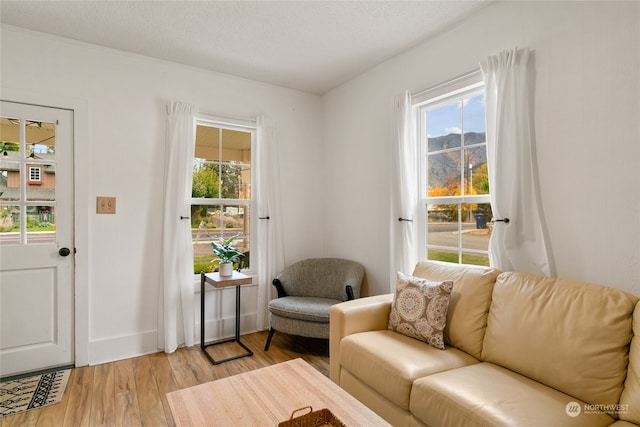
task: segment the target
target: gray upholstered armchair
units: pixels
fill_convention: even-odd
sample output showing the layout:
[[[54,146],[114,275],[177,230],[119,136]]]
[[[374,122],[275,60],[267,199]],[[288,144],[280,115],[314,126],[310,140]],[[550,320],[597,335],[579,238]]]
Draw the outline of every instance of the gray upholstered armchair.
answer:
[[[275,330],[288,334],[316,338],[329,338],[329,308],[334,304],[360,297],[361,284],[364,276],[364,269],[362,265],[356,262],[337,258],[316,258],[299,261],[287,267],[272,281],[278,293],[278,298],[271,300],[269,304],[270,318],[270,331],[265,347],[266,352],[269,347]]]

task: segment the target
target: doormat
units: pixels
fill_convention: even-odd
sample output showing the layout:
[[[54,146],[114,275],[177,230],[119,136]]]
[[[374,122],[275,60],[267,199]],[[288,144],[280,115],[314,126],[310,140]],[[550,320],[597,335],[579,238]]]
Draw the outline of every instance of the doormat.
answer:
[[[8,380],[5,382],[0,383],[0,417],[16,413],[57,403],[61,401],[68,381],[71,370],[67,369],[58,371],[16,379]]]

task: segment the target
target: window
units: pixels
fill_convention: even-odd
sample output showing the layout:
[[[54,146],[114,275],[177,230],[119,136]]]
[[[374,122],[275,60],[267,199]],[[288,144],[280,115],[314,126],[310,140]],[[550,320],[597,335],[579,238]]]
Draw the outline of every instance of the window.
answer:
[[[41,181],[41,168],[39,167],[29,167],[29,183],[40,183]]]
[[[419,115],[420,171],[420,198],[422,215],[420,235],[421,259],[427,259],[466,264],[489,265],[488,250],[492,217],[488,177],[485,126],[484,88],[479,72],[426,92],[413,99]]]
[[[191,220],[194,256],[194,273],[215,271],[217,267],[211,246],[212,241],[226,240],[236,235],[235,246],[244,254],[238,267],[246,269],[251,267],[250,251],[251,243],[252,218],[251,214],[253,201],[251,188],[252,178],[252,148],[256,129],[249,124],[234,123],[230,124],[216,121],[198,120],[196,128],[196,140],[194,154],[191,213]]]

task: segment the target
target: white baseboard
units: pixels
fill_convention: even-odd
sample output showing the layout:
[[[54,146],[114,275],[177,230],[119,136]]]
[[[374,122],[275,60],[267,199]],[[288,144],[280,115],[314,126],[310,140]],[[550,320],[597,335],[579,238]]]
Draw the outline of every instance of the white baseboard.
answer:
[[[107,338],[89,342],[89,346],[88,350],[89,356],[89,365],[93,365],[110,362],[143,355],[158,352],[157,337],[157,331],[153,330],[138,334]]]
[[[157,332],[157,330],[142,332],[142,333],[90,341],[88,347],[89,365],[96,365],[158,352]],[[206,341],[209,342],[233,337],[235,333],[235,317],[212,320],[205,320],[206,334]],[[246,334],[256,332],[256,312],[241,316],[241,334]],[[200,337],[200,324],[199,320],[196,324],[196,342],[199,343]]]

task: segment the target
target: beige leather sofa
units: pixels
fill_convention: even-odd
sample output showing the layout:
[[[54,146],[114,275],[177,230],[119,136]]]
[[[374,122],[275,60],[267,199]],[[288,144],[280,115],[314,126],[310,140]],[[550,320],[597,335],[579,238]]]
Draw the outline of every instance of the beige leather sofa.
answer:
[[[444,336],[447,349],[439,350],[425,343],[387,329],[393,294],[364,298],[335,305],[330,309],[330,378],[395,426],[535,426],[612,426],[619,427],[640,425],[640,305],[637,297],[614,288],[515,272],[501,273],[497,270],[428,262],[420,262],[412,275],[437,280],[454,280]]]

